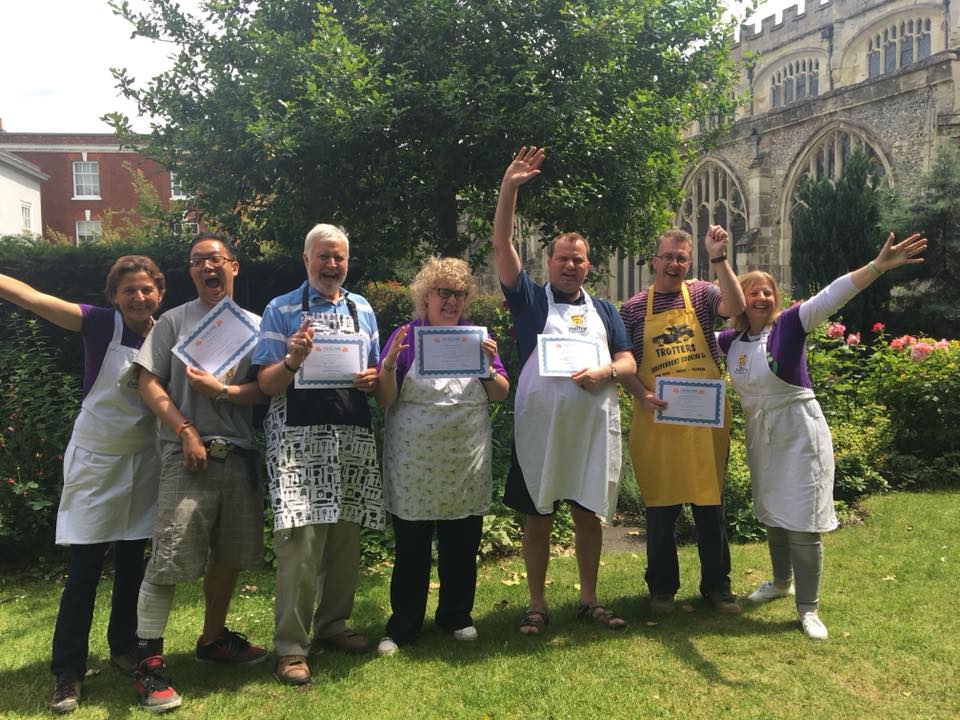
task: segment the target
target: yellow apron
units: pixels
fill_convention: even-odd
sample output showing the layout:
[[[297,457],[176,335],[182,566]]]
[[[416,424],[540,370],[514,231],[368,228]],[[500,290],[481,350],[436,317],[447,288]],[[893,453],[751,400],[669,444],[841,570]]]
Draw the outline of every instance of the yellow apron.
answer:
[[[729,408],[725,398],[724,427],[718,429],[658,423],[654,423],[653,414],[645,409],[641,401],[635,400],[629,441],[635,476],[646,505],[654,507],[691,503],[698,505],[720,505],[729,439]],[[654,292],[652,286],[648,291],[644,326],[643,357],[637,376],[648,389],[654,389],[657,376],[678,376],[699,379],[717,379],[721,377],[691,303],[685,282],[681,287],[684,307],[653,314]]]

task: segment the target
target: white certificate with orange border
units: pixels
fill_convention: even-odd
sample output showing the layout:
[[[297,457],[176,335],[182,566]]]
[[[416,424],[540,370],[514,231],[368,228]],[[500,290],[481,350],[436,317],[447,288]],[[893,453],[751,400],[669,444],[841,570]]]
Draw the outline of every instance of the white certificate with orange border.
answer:
[[[725,416],[725,381],[683,378],[679,377],[656,377],[655,397],[668,403],[666,408],[657,410],[654,414],[654,422],[688,425],[716,428],[724,428]]]
[[[300,389],[317,389],[352,388],[355,375],[366,368],[367,350],[367,343],[365,339],[355,334],[347,335],[331,334],[329,335],[314,335],[312,351],[308,355],[296,374],[294,380],[294,387]]]

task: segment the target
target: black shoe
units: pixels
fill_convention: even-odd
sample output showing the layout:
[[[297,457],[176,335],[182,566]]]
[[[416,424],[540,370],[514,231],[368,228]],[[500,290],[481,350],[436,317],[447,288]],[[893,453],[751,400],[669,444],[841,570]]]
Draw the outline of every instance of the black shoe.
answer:
[[[265,649],[251,644],[243,634],[234,632],[224,627],[223,635],[213,642],[207,645],[202,645],[199,638],[196,645],[195,660],[202,662],[212,662],[234,664],[253,664],[258,663],[266,659],[268,653]]]

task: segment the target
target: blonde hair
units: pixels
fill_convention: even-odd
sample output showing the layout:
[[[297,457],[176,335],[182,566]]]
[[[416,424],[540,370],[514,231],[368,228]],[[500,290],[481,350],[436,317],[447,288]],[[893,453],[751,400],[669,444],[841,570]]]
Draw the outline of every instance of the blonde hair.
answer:
[[[467,316],[467,307],[476,294],[478,289],[468,264],[459,258],[446,258],[429,258],[413,280],[410,286],[411,299],[414,305],[414,317],[418,319],[426,318],[427,308],[427,296],[431,290],[441,284],[454,290],[466,290],[467,294],[464,300],[463,316]]]
[[[768,321],[773,322],[782,311],[782,297],[776,281],[769,273],[763,271],[755,270],[739,276],[738,280],[745,296],[749,288],[765,282],[772,288],[774,299],[774,309]],[[727,325],[736,329],[741,332],[749,328],[749,322],[746,316],[746,310],[743,312],[729,319]]]

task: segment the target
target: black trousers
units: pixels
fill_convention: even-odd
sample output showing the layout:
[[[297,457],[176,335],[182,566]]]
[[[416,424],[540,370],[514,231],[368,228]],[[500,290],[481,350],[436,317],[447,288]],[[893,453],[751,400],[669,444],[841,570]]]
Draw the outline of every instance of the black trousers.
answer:
[[[89,635],[92,623],[97,588],[101,575],[105,555],[109,547],[113,546],[115,571],[107,636],[111,655],[133,652],[136,642],[138,593],[144,574],[144,552],[146,539],[95,544],[71,545],[67,579],[63,591],[52,644],[51,672],[55,675],[66,675],[75,680],[83,680],[87,669]]]
[[[399,644],[412,642],[418,635],[423,625],[428,595],[434,531],[437,535],[438,549],[439,601],[435,616],[436,625],[448,633],[473,625],[472,612],[476,588],[477,566],[477,555],[482,532],[483,516],[471,516],[458,520],[408,521],[392,515],[396,542],[395,561],[392,574],[390,591],[392,614],[387,623],[386,634]]]
[[[647,531],[647,567],[645,578],[651,595],[675,595],[680,586],[679,568],[676,541],[676,521],[681,512],[682,505],[646,507]],[[705,597],[715,590],[729,590],[731,565],[723,505],[713,505],[705,506],[691,505],[695,523],[701,570],[700,593]]]

